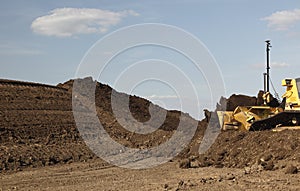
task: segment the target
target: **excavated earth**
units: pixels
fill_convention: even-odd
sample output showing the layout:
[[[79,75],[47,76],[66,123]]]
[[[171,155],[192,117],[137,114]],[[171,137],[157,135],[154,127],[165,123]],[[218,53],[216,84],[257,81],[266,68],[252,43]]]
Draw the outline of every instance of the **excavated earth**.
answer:
[[[295,190],[300,189],[299,180],[297,173],[300,166],[300,130],[287,130],[280,132],[265,131],[255,132],[244,132],[232,131],[220,132],[213,144],[206,152],[199,154],[199,147],[206,132],[209,118],[197,122],[187,114],[176,111],[167,111],[142,98],[134,96],[129,96],[129,109],[134,119],[142,123],[151,119],[149,107],[166,112],[166,117],[159,129],[147,134],[134,133],[123,128],[113,113],[111,101],[113,96],[124,96],[125,94],[117,92],[108,86],[94,81],[90,78],[77,79],[80,89],[85,90],[87,84],[95,84],[95,104],[98,118],[109,136],[115,141],[129,148],[136,148],[141,150],[158,146],[168,141],[174,134],[182,119],[186,128],[181,135],[190,135],[189,128],[196,124],[197,128],[191,141],[176,157],[166,164],[146,170],[129,170],[113,166],[95,155],[84,141],[76,126],[72,110],[72,91],[74,80],[53,86],[41,84],[0,79],[0,190],[22,189],[27,190],[45,190],[62,189],[79,190],[87,188],[91,190],[134,190],[138,189],[147,190],[217,190],[274,189],[280,190],[284,189]],[[229,99],[221,98],[217,109],[226,108],[231,111],[238,105],[257,105],[261,104],[261,99],[242,95],[232,95]],[[81,113],[88,112],[90,108],[83,108],[87,103],[76,103],[78,107],[83,104]],[[124,115],[123,119],[134,126],[137,125]],[[81,90],[76,96],[83,97],[88,96]],[[89,124],[91,128],[94,124]],[[178,142],[182,138],[178,137]],[[101,179],[101,183],[97,179]]]

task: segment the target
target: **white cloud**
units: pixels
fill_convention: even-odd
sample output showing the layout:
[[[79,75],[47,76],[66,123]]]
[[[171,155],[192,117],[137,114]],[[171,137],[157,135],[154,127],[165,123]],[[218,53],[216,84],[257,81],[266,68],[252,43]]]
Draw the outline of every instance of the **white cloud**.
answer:
[[[271,68],[285,68],[290,66],[291,65],[285,62],[271,62],[270,65]],[[266,67],[266,63],[256,63],[258,64],[253,64],[252,67],[256,69],[261,69]]]
[[[276,12],[269,16],[261,19],[264,20],[268,22],[268,26],[275,29],[276,30],[287,30],[294,26],[297,22],[300,22],[300,9],[296,9],[292,10],[288,10],[280,11]]]
[[[42,16],[35,19],[31,24],[31,28],[35,33],[48,36],[69,37],[78,34],[103,33],[107,31],[112,26],[116,25],[121,22],[122,19],[127,16],[136,16],[140,15],[132,10],[127,10],[119,12],[115,12],[107,10],[96,9],[80,8],[58,8],[50,11],[48,15]]]
[[[180,98],[178,96],[174,95],[152,95],[150,96],[146,96],[146,99],[175,99]]]

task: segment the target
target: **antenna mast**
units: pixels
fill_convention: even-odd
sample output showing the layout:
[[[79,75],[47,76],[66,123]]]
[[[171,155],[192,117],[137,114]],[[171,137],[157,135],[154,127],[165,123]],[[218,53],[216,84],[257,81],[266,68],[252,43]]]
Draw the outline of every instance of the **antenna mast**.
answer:
[[[270,76],[270,48],[272,47],[270,41],[271,40],[267,40],[265,41],[266,43],[266,47],[267,63],[267,73],[264,73],[265,79],[264,77],[265,82],[264,83],[265,87],[264,90],[265,92],[269,92],[269,88]]]

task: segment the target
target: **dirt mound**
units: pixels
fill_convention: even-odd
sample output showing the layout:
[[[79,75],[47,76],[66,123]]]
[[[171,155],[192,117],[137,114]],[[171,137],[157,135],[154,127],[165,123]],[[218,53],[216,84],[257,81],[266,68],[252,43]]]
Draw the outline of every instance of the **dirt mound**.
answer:
[[[219,102],[217,105],[217,110],[221,110],[234,111],[234,109],[238,106],[249,106],[262,105],[263,103],[262,97],[263,91],[259,91],[258,95],[256,98],[255,96],[239,95],[234,94],[229,97],[228,99],[224,97],[221,97]]]
[[[82,161],[95,157],[86,146],[85,147],[74,124],[71,101],[71,92],[64,88],[34,83],[22,82],[3,80],[0,84],[1,97],[0,98],[0,171],[21,169],[25,167],[36,167],[61,163],[66,163],[74,161]]]
[[[249,167],[254,167],[266,170],[274,170],[279,168],[283,168],[290,164],[299,165],[300,163],[300,147],[299,143],[300,137],[300,130],[287,130],[280,132],[267,131],[245,132],[241,132],[232,130],[230,131],[221,131],[216,140],[209,150],[197,158],[193,157],[189,162],[203,167],[211,166],[220,167],[236,167],[240,168]],[[259,105],[262,103],[261,96],[262,95],[260,91],[257,98],[244,95],[232,95],[227,99],[222,97],[217,107],[222,108],[227,107],[227,110],[232,111],[236,106],[240,105],[244,106]]]
[[[189,133],[190,127],[196,124],[197,128],[191,141],[177,157],[177,159],[186,159],[181,163],[183,167],[214,166],[219,167],[251,167],[256,165],[266,170],[272,170],[283,167],[292,163],[295,167],[300,161],[300,148],[299,144],[300,131],[293,131],[273,132],[269,131],[257,132],[239,132],[233,131],[221,132],[209,150],[201,155],[197,154],[207,126],[208,120],[196,121],[187,115],[178,111],[167,111],[155,105],[144,99],[134,96],[129,96],[129,110],[134,120],[143,123],[152,118],[150,110],[165,112],[166,116],[159,128],[148,134],[135,133],[124,128],[118,120],[121,119],[131,126],[138,130],[138,126],[128,118],[128,112],[124,110],[125,106],[119,99],[126,98],[126,94],[117,92],[107,85],[95,82],[90,78],[76,80],[82,92],[75,96],[88,97],[87,101],[95,101],[97,116],[109,136],[117,142],[127,147],[143,149],[157,146],[169,140],[174,135],[179,123],[183,118],[185,129],[182,134]],[[72,110],[72,94],[73,80],[54,86],[32,83],[3,80],[0,83],[0,172],[11,170],[19,170],[30,167],[40,167],[49,165],[69,163],[77,161],[87,161],[98,157],[86,146],[76,126]],[[225,103],[228,111],[238,105],[259,105],[259,98],[240,95],[233,95],[228,99],[222,98],[218,107],[223,108]],[[116,109],[122,114],[117,119],[112,109],[112,99],[118,96],[116,103],[122,107]],[[88,95],[88,84],[95,85],[95,98],[91,100]],[[84,104],[79,102],[79,110],[88,111]],[[89,124],[90,128],[94,124]],[[182,138],[178,136],[178,141]]]
[[[300,148],[299,144],[300,135],[300,131],[296,130],[295,131],[289,130],[279,132],[266,131],[260,132],[242,132],[232,131],[222,132],[218,137],[216,141],[207,152],[199,157],[199,166],[215,166],[236,167],[241,168],[249,166],[250,167],[254,165],[261,165],[266,170],[273,170],[280,167],[283,164],[287,164],[291,161],[295,162],[296,164],[300,162]]]
[[[5,80],[0,81],[0,90],[2,94],[0,98],[0,171],[15,170],[19,170],[28,167],[37,167],[62,163],[68,163],[76,161],[85,161],[91,159],[96,158],[95,154],[86,146],[79,133],[74,120],[72,109],[72,89],[74,80],[55,86],[24,82]],[[172,136],[178,125],[181,116],[185,116],[187,120],[186,125],[199,123],[187,115],[177,111],[167,111],[155,105],[144,99],[134,96],[129,96],[129,109],[134,119],[140,122],[148,121],[151,117],[149,111],[149,107],[155,108],[166,112],[166,117],[159,129],[147,135],[130,132],[122,127],[116,119],[112,110],[111,97],[118,95],[126,95],[115,91],[107,85],[93,82],[91,78],[78,80],[79,85],[82,84],[83,93],[87,82],[95,84],[95,100],[98,118],[111,138],[123,145],[133,148],[148,148],[156,146],[166,141]]]

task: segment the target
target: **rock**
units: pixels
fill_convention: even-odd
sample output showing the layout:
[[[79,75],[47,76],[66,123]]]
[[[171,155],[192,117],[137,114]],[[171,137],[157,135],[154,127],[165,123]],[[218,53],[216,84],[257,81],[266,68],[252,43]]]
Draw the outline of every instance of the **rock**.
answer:
[[[179,188],[181,186],[183,186],[184,182],[183,180],[180,180],[178,184]]]
[[[264,162],[268,161],[272,159],[272,155],[270,154],[269,154],[262,156],[260,159],[260,161]]]
[[[245,167],[244,169],[244,173],[247,174],[255,173],[260,172],[265,169],[264,168],[262,165],[258,164],[255,164],[250,167]]]
[[[200,183],[205,184],[207,181],[207,179],[205,178],[201,178],[200,181]]]
[[[163,188],[164,186],[164,189],[166,189],[170,186],[168,184],[164,184]]]
[[[225,165],[221,162],[215,162],[217,163],[213,166],[216,168],[223,168],[224,166]]]
[[[245,167],[244,170],[245,175],[246,174],[250,174],[251,172],[251,168],[249,167]]]
[[[184,184],[188,187],[192,187],[197,186],[197,184],[190,180],[188,180],[187,183]]]
[[[252,171],[255,172],[253,171],[257,172],[261,172],[264,168],[262,165],[256,164],[251,167],[251,171]]]
[[[273,162],[272,161],[268,161],[264,167],[264,170],[274,170],[274,166],[275,166]]]
[[[234,180],[236,177],[232,174],[226,174],[228,175],[223,178],[226,180]]]
[[[190,167],[193,168],[199,168],[200,166],[200,162],[197,160],[192,161],[190,163]]]
[[[298,170],[296,166],[292,165],[291,165],[288,167],[287,168],[285,172],[287,174],[297,174],[298,172]]]
[[[188,169],[186,168],[191,168],[191,164],[189,159],[184,159],[179,162],[179,167],[181,168]]]

